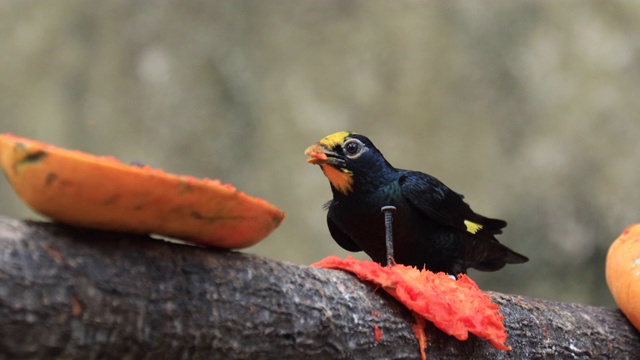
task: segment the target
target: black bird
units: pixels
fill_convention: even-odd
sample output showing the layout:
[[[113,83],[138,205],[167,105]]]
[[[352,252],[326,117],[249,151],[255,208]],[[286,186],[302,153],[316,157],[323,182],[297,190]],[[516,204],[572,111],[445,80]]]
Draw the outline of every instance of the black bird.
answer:
[[[466,273],[468,267],[483,271],[496,271],[508,264],[524,263],[529,259],[499,243],[495,236],[501,233],[506,224],[503,220],[487,218],[474,212],[464,200],[462,195],[449,188],[433,176],[420,172],[394,168],[367,137],[350,132],[338,132],[324,138],[305,150],[309,163],[319,165],[330,182],[333,199],[326,204],[328,211],[327,220],[330,233],[336,242],[346,250],[354,252],[363,251],[380,264],[386,264],[385,229],[384,216],[380,209],[384,206],[393,206],[397,209],[393,217],[393,241],[394,259],[396,263],[452,274]]]

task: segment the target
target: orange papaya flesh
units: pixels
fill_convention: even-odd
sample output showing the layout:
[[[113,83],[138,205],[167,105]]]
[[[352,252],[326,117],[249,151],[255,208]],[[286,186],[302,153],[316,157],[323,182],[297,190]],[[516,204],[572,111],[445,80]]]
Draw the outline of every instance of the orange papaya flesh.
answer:
[[[412,329],[417,340],[418,340],[419,348],[422,360],[427,360],[426,354],[427,340],[426,334],[425,332],[426,322],[425,318],[418,314],[412,311],[412,313],[416,321],[412,325]]]
[[[218,181],[170,174],[147,166],[135,166],[122,163],[112,157],[100,157],[78,151],[67,150],[36,141],[7,134],[0,134],[0,164],[7,178],[21,199],[37,212],[61,222],[84,227],[146,234],[153,233],[174,237],[200,244],[225,248],[242,248],[255,244],[274,230],[284,218],[284,213],[264,200],[246,195],[230,185],[222,184]]]
[[[625,229],[621,235],[613,242],[608,250],[605,267],[607,284],[617,305],[633,325],[640,331],[640,224],[634,224]]]
[[[372,282],[378,285],[414,313],[431,322],[444,332],[455,337],[460,340],[466,340],[470,332],[488,341],[491,345],[500,350],[511,350],[505,343],[507,336],[499,306],[491,301],[489,295],[480,290],[475,282],[466,275],[459,275],[456,281],[444,273],[437,273],[399,264],[384,267],[374,262],[357,260],[350,256],[345,259],[331,256],[311,265],[318,267],[345,270],[353,273],[362,280]],[[419,342],[424,341],[416,331]]]

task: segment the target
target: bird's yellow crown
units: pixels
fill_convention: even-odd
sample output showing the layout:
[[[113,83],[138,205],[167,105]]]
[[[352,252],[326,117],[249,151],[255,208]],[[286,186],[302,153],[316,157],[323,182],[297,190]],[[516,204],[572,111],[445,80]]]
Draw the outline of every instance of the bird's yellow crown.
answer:
[[[319,143],[325,146],[330,149],[334,149],[337,146],[339,146],[343,144],[347,138],[353,134],[352,132],[346,131],[340,131],[342,132],[337,132],[327,136],[322,139],[317,143]]]

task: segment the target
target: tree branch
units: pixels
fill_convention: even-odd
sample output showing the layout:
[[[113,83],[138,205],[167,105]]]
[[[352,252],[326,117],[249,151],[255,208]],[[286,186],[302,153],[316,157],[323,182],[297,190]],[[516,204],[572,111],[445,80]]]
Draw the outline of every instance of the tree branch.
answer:
[[[411,328],[412,315],[383,292],[343,272],[288,264],[241,253],[166,243],[143,236],[74,228],[58,224],[0,218],[0,358],[59,358],[212,359],[260,359],[275,358],[298,359],[414,359],[419,358],[418,345]],[[460,342],[429,325],[427,356],[439,359],[484,358],[509,359],[540,358],[635,358],[640,352],[640,336],[618,310],[574,304],[565,304],[492,292],[492,297],[501,307],[513,351],[496,351],[485,341],[472,336],[468,341]],[[383,332],[380,341],[376,341],[375,326]]]

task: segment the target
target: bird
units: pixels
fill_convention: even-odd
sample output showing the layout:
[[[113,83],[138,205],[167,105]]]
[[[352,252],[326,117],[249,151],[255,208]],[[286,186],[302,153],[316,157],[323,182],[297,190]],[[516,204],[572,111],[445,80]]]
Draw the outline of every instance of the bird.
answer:
[[[508,264],[526,263],[529,259],[502,244],[495,238],[507,225],[506,221],[483,216],[473,211],[465,201],[463,195],[454,191],[433,176],[419,171],[406,170],[393,167],[368,137],[349,131],[340,131],[325,137],[306,149],[307,162],[319,166],[329,181],[333,198],[325,204],[329,232],[337,244],[347,251],[356,252],[363,251],[375,262],[385,265],[387,252],[386,241],[385,214],[380,210],[384,207],[395,207],[391,222],[393,238],[392,249],[394,263],[430,270],[434,272],[443,272],[453,276],[466,273],[469,268],[484,271],[496,271]]]

